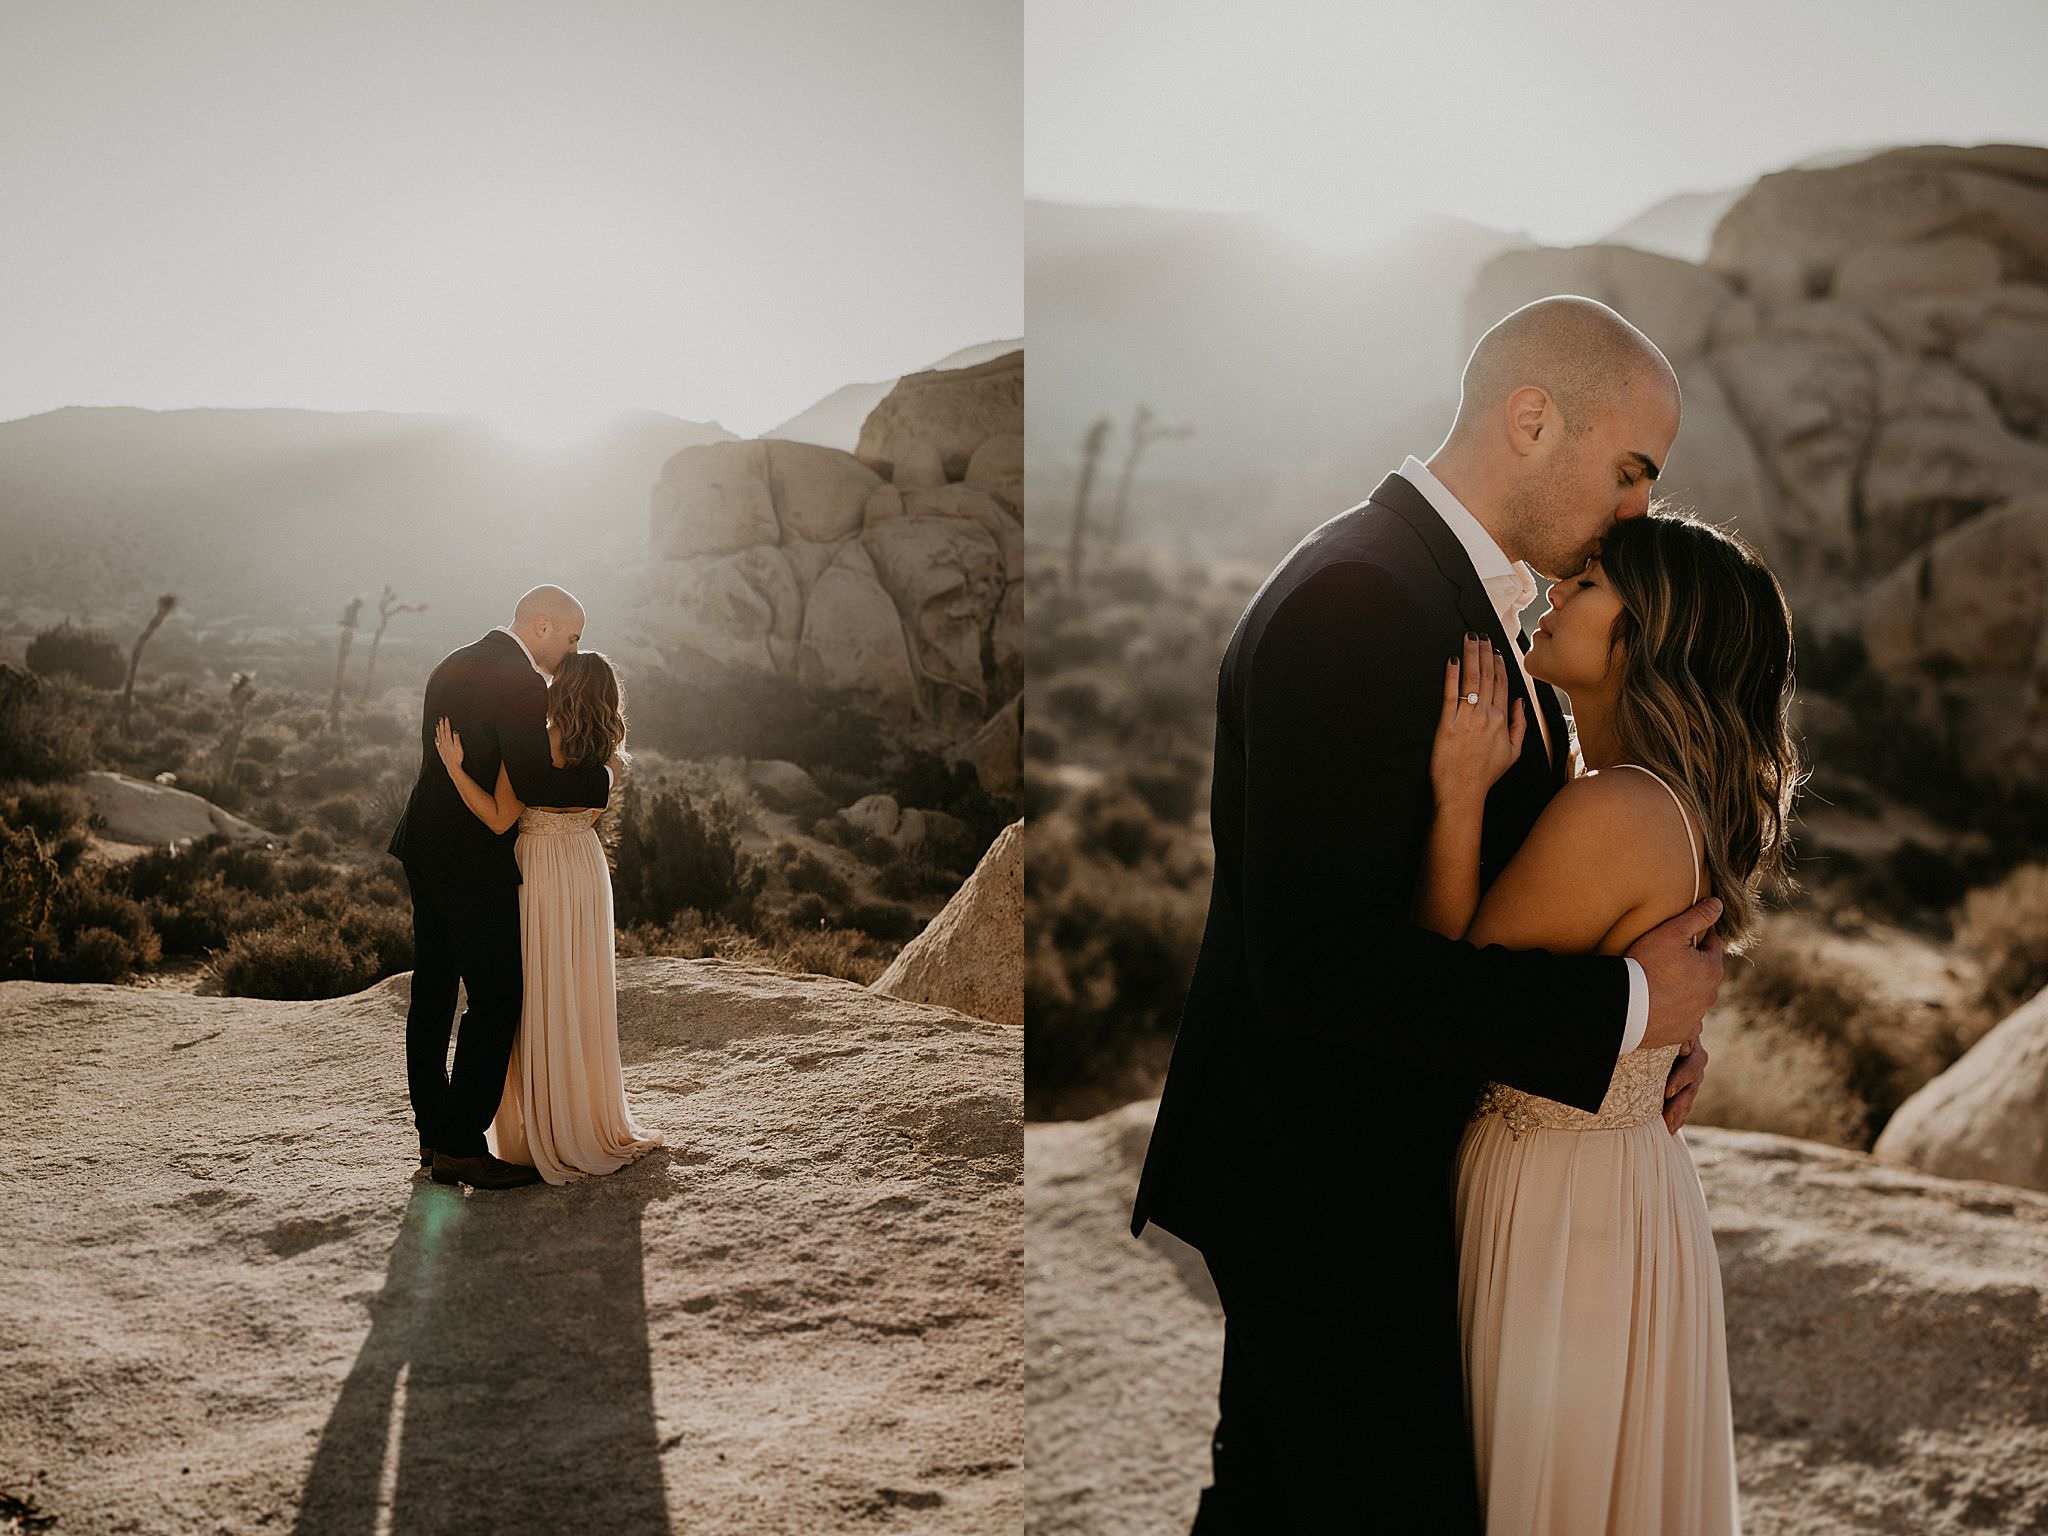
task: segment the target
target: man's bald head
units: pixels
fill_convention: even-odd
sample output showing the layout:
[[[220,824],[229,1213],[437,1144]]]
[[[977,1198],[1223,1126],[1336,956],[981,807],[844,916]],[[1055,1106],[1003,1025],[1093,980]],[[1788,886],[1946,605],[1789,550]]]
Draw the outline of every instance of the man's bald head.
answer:
[[[1461,399],[1453,436],[1490,425],[1514,391],[1533,386],[1549,394],[1571,435],[1583,434],[1600,416],[1621,406],[1631,394],[1646,387],[1668,389],[1671,400],[1678,399],[1678,381],[1667,359],[1649,338],[1609,306],[1580,296],[1554,296],[1532,302],[1508,314],[1481,337],[1468,360],[1461,382]]]
[[[549,583],[529,589],[517,602],[511,628],[524,642],[538,664],[551,676],[557,671],[564,657],[576,650],[585,622],[584,610],[576,598],[564,589]]]

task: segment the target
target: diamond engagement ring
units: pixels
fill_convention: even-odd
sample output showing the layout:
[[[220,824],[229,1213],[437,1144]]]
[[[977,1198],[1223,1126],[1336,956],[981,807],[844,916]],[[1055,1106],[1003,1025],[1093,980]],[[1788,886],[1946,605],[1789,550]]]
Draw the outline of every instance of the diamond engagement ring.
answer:
[[[1469,692],[1463,695],[1463,701],[1469,705],[1477,705],[1480,701],[1480,696],[1475,692]]]

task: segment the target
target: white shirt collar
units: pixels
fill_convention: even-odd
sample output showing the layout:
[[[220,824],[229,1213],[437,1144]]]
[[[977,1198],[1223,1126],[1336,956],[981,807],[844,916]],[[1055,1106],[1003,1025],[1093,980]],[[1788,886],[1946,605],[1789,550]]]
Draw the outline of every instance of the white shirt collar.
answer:
[[[1421,493],[1461,543],[1510,636],[1519,628],[1518,614],[1535,599],[1540,584],[1526,562],[1510,561],[1489,532],[1423,462],[1411,455],[1404,460],[1399,473]]]
[[[494,626],[495,632],[505,633],[513,638],[536,672],[551,684],[552,677],[539,667],[523,639],[508,626]]]

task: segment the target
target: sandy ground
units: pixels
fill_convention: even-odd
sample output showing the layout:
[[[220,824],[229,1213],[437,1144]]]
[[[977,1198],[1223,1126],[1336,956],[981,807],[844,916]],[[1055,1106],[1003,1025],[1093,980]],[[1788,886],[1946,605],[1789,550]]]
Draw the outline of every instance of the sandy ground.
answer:
[[[620,962],[621,1040],[636,1118],[665,1131],[670,1145],[609,1177],[562,1188],[459,1192],[416,1174],[401,1058],[408,975],[334,1002],[285,1003],[89,985],[0,984],[0,1037],[13,1111],[0,1120],[8,1237],[0,1256],[0,1486],[29,1490],[60,1532],[1010,1532],[1023,1521],[1021,1317],[1021,1031],[873,994],[853,983],[704,961],[648,958]]]
[[[2048,1531],[2048,1197],[1992,1184],[1948,1181],[1889,1169],[1859,1154],[1770,1134],[1687,1128],[1714,1221],[1726,1297],[1744,1531],[1750,1536],[1838,1536],[1872,1531],[1914,1536]],[[1093,1120],[1027,1129],[1026,1316],[1031,1530],[1044,1536],[1163,1536],[1185,1532],[1207,1474],[1222,1326],[1200,1255],[1156,1229],[1133,1241],[1125,1223],[1157,1101],[1145,1101]]]

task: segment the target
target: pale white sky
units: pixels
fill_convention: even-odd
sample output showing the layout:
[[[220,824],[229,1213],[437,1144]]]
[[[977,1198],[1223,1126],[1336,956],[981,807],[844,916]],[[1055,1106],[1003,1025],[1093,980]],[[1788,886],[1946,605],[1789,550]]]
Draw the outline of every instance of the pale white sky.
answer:
[[[2036,0],[1580,0],[1550,6],[1479,0],[1027,0],[1026,194],[1058,201],[1258,212],[1319,245],[1369,244],[1428,215],[1451,214],[1560,245],[1593,240],[1671,193],[1735,186],[1814,154],[1908,143],[2048,142],[2048,5]]]
[[[842,384],[900,373],[967,345],[1022,334],[1020,0],[244,0],[4,0],[0,24],[0,421],[70,404],[464,411],[558,439],[618,409],[651,408],[752,433],[771,427]]]

